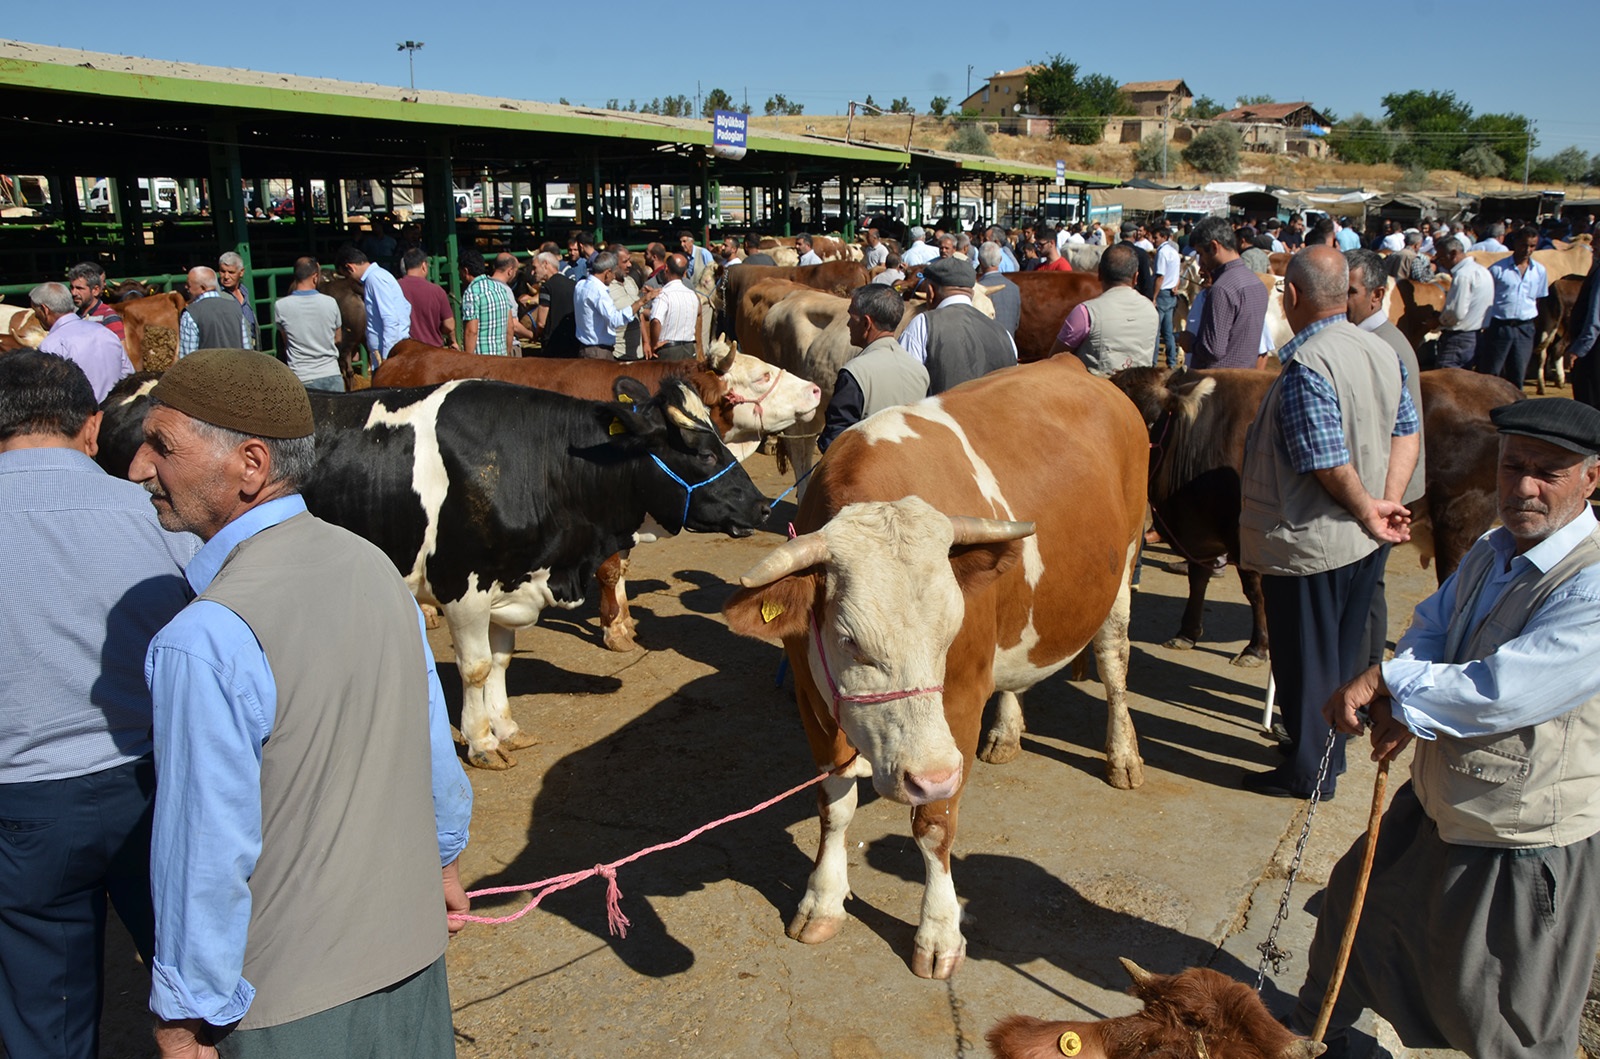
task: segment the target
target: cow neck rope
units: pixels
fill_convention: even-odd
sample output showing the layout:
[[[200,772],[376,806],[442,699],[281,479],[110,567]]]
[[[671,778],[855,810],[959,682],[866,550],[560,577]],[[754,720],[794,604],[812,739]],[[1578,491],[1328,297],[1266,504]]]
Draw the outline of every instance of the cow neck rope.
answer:
[[[674,472],[655,454],[651,452],[650,457],[667,476],[685,489],[686,493],[684,508],[680,521],[680,526],[686,529],[689,510],[693,492],[697,489],[710,484],[738,466],[737,462],[732,462],[726,467],[701,482],[691,485]]]
[[[742,404],[752,404],[757,412],[759,433],[765,435],[764,415],[763,402],[774,392],[785,373],[785,369],[779,368],[770,387],[759,397],[752,401],[742,397],[734,392],[731,388],[723,397],[724,402],[732,408]]]

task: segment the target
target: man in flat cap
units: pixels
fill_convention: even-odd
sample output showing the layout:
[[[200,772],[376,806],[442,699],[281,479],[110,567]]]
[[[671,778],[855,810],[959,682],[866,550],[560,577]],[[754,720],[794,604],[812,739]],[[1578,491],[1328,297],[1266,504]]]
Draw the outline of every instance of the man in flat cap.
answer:
[[[1600,626],[1600,532],[1588,501],[1600,480],[1600,410],[1554,397],[1502,406],[1491,413],[1500,437],[1498,487],[1501,526],[1479,540],[1450,579],[1420,605],[1392,660],[1370,668],[1337,691],[1324,708],[1325,718],[1341,731],[1357,735],[1369,710],[1375,759],[1389,760],[1416,738],[1410,782],[1396,793],[1384,818],[1353,954],[1333,1018],[1330,1042],[1367,1006],[1391,1022],[1409,1048],[1456,1048],[1472,1056],[1570,1057],[1577,1048],[1580,1016],[1600,934]],[[1293,1027],[1310,1029],[1323,999],[1360,865],[1364,836],[1339,863],[1330,878]]]
[[[965,260],[949,256],[927,263],[922,276],[930,288],[934,309],[914,317],[900,339],[902,347],[927,368],[929,379],[928,395],[935,395],[993,370],[1017,363],[1016,346],[1004,327],[978,310],[971,301],[977,274],[973,265]]]
[[[455,1054],[444,964],[448,911],[467,907],[454,862],[466,843],[472,796],[452,746],[441,692],[418,609],[392,564],[377,547],[308,513],[299,491],[315,465],[314,424],[307,392],[289,368],[257,353],[200,349],[172,367],[152,392],[144,440],[129,473],[148,490],[163,527],[192,531],[205,542],[185,572],[197,598],[154,637],[144,667],[152,697],[158,786],[153,825],[151,886],[156,922],[151,998],[162,1056],[348,1056],[438,1057]]]

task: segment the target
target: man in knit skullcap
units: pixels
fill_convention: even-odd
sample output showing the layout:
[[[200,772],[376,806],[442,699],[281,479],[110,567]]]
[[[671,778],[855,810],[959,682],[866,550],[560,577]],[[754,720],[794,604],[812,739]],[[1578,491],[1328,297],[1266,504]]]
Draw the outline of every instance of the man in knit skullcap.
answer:
[[[454,862],[466,844],[472,797],[455,753],[420,613],[393,565],[375,545],[309,514],[299,491],[315,467],[314,421],[307,391],[288,367],[256,352],[208,348],[180,360],[153,389],[144,440],[129,473],[148,490],[163,526],[191,531],[206,542],[185,571],[196,598],[153,639],[144,666],[152,697],[158,786],[153,825],[151,886],[156,921],[151,998],[162,1056],[231,1055],[346,1056],[357,1052],[417,1058],[455,1054],[444,962],[448,912],[467,908]],[[368,885],[383,879],[380,901]]]

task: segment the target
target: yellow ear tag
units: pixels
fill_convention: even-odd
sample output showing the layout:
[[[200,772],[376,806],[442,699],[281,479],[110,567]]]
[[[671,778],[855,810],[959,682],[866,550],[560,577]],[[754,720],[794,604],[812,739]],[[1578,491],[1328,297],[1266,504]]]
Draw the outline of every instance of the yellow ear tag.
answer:
[[[620,420],[614,418],[609,427],[609,434],[614,436],[625,433],[626,429]]]
[[[771,600],[766,600],[762,602],[761,611],[761,615],[764,623],[770,623],[784,612],[784,608],[781,604]]]
[[[1079,1055],[1082,1050],[1082,1041],[1078,1034],[1072,1031],[1063,1032],[1058,1041],[1058,1050],[1065,1056],[1071,1057]]]
[[[634,404],[634,400],[630,395],[623,393],[617,396],[618,402],[630,405],[630,406]]]

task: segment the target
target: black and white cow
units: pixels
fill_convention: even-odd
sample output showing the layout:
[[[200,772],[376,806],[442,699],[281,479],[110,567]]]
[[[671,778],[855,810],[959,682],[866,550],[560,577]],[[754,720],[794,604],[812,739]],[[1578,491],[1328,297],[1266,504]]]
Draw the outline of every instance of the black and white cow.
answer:
[[[747,535],[768,517],[767,503],[720,439],[699,396],[689,387],[669,380],[653,398],[638,381],[623,377],[616,382],[617,403],[595,402],[499,382],[463,380],[426,388],[311,395],[317,427],[317,470],[303,494],[312,513],[373,541],[394,561],[419,601],[438,606],[450,629],[465,693],[461,726],[472,765],[499,770],[515,764],[509,752],[533,743],[510,716],[505,680],[517,630],[532,625],[546,606],[575,607],[602,560],[631,545],[648,516],[665,528]]]

